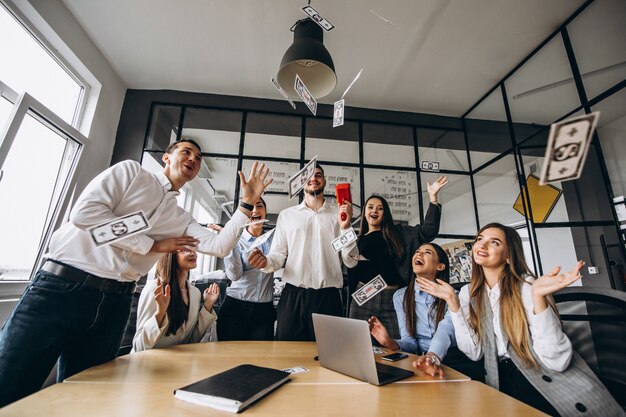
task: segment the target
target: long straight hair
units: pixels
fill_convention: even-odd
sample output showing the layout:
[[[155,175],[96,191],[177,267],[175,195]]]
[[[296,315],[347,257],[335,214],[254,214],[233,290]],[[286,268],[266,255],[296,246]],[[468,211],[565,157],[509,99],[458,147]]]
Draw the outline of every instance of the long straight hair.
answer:
[[[170,302],[167,311],[167,315],[169,324],[166,335],[174,335],[186,320],[188,316],[189,306],[183,302],[182,291],[179,285],[178,276],[178,272],[180,268],[176,253],[166,253],[159,260],[156,269],[156,277],[164,284],[166,283],[170,285]]]
[[[366,219],[365,210],[369,201],[375,198],[381,201],[383,208],[383,215],[381,225],[381,229],[384,239],[391,254],[398,258],[402,258],[404,254],[404,246],[394,226],[394,222],[389,205],[385,199],[379,195],[373,194],[366,201],[363,207],[362,212],[359,235],[362,236],[366,235],[369,231],[369,225]]]
[[[413,279],[411,279],[405,291],[403,303],[406,320],[406,329],[410,336],[415,337],[417,321],[416,316],[416,306],[414,292],[416,274],[413,274]],[[426,246],[432,246],[435,250],[437,257],[437,262],[445,265],[444,269],[436,272],[436,278],[448,283],[450,274],[449,267],[449,258],[443,249],[438,245],[434,243],[421,244],[419,248]],[[435,329],[437,329],[439,323],[444,317],[446,310],[446,301],[440,298],[436,298],[430,309],[430,314],[434,313],[435,321]]]
[[[522,299],[521,290],[526,281],[527,276],[535,277],[526,263],[521,239],[519,235],[513,228],[497,223],[490,223],[480,229],[477,236],[487,229],[496,228],[504,232],[507,251],[507,262],[504,266],[503,274],[499,281],[500,295],[499,303],[500,307],[500,317],[503,329],[511,347],[527,366],[534,367],[538,366],[532,354],[530,346],[530,339],[528,322]],[[475,301],[473,306],[470,302],[470,324],[481,341],[485,330],[481,328],[482,304],[486,290],[486,278],[482,267],[475,262],[472,255],[472,270],[470,284],[470,298]],[[551,297],[547,297],[551,308],[556,309]]]

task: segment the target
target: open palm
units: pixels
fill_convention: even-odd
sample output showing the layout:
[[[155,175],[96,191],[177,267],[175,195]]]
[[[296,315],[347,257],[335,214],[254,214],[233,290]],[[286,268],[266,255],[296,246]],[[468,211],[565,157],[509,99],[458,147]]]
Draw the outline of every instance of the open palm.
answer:
[[[441,280],[433,281],[421,277],[417,277],[416,281],[420,289],[421,290],[437,298],[445,299],[446,301],[455,295],[455,291],[453,287],[449,284]]]
[[[532,287],[532,292],[534,296],[540,297],[544,297],[552,294],[570,285],[577,280],[581,278],[580,271],[584,265],[584,261],[578,261],[575,267],[570,271],[560,274],[560,267],[555,268],[547,274],[543,275],[533,282]]]
[[[447,176],[441,176],[435,181],[431,184],[432,183],[427,182],[427,191],[430,196],[436,197],[439,192],[444,186],[448,184],[448,180]]]

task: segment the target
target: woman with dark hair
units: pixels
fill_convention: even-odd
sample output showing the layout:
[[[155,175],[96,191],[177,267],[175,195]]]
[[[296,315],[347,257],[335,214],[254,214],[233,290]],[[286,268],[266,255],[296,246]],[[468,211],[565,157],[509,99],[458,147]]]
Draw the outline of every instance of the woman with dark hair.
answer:
[[[138,306],[136,334],[133,339],[133,352],[179,344],[199,342],[210,326],[217,319],[213,306],[218,298],[220,292],[218,284],[211,284],[204,292],[204,301],[201,306],[201,294],[199,289],[189,284],[188,279],[190,270],[195,268],[197,264],[197,256],[194,250],[182,250],[177,252],[164,254],[157,263],[155,279],[148,281],[141,293]]]
[[[437,196],[439,192],[448,182],[447,177],[441,176],[432,185],[428,182],[427,186],[430,202],[424,223],[413,227],[395,225],[388,202],[382,196],[372,195],[367,199],[362,212],[358,245],[360,255],[358,264],[353,268],[348,269],[349,290],[350,294],[377,276],[381,276],[388,287],[360,306],[352,300],[349,314],[351,318],[366,320],[375,315],[384,324],[392,338],[399,339],[399,330],[392,299],[396,290],[407,285],[412,279],[411,257],[421,244],[432,241],[438,234],[442,207],[438,203]]]
[[[456,348],[453,326],[447,308],[446,302],[420,290],[416,283],[417,278],[432,281],[438,280],[449,283],[449,259],[445,252],[438,244],[428,243],[419,247],[412,259],[414,278],[409,282],[408,286],[400,289],[394,294],[393,301],[400,329],[400,339],[391,338],[384,325],[374,316],[369,319],[370,329],[372,334],[382,346],[394,351],[398,350],[421,355],[412,365],[431,375],[443,377],[443,372],[440,367],[441,362],[475,379],[482,379],[480,370],[460,352]]]
[[[441,280],[433,281],[418,278],[417,282],[421,290],[446,301],[454,327],[458,348],[473,360],[484,359],[485,377],[487,384],[550,415],[623,416],[624,412],[580,356],[573,351],[571,342],[563,332],[552,294],[579,279],[584,262],[580,260],[571,271],[560,273],[560,266],[535,280],[525,261],[521,238],[513,228],[493,222],[480,229],[472,249],[472,272],[470,284],[462,288],[458,296],[449,284]]]
[[[217,335],[219,341],[242,340],[264,340],[269,341],[274,339],[274,325],[276,318],[276,313],[273,303],[273,273],[267,273],[255,268],[248,263],[248,255],[257,247],[264,255],[269,253],[273,237],[273,233],[261,244],[257,239],[263,235],[263,223],[266,219],[267,209],[265,201],[262,197],[255,203],[251,217],[251,224],[245,229],[233,250],[224,260],[226,276],[232,281],[227,289],[225,299],[220,308],[220,317],[217,323]]]

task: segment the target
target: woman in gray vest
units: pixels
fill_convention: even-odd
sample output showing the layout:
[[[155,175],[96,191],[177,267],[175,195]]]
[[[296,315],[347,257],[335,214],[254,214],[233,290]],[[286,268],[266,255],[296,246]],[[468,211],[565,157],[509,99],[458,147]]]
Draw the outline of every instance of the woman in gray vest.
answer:
[[[551,415],[572,416],[623,416],[624,412],[581,357],[573,351],[571,342],[562,331],[558,314],[550,295],[579,279],[584,262],[579,261],[571,271],[560,273],[560,266],[535,280],[525,262],[521,239],[515,229],[496,223],[492,223],[483,227],[478,233],[472,249],[472,272],[470,285],[464,286],[458,296],[450,285],[442,281],[417,280],[421,290],[447,301],[454,327],[458,348],[472,360],[484,358],[485,380],[491,386]]]

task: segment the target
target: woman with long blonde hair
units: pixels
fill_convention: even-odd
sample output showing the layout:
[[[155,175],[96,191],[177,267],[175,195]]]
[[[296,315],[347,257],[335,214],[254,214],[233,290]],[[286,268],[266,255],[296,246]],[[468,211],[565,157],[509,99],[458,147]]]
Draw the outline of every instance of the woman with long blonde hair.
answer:
[[[472,271],[470,284],[462,288],[458,296],[450,285],[440,280],[432,281],[418,279],[419,287],[424,291],[447,302],[454,327],[458,348],[472,360],[484,359],[486,382],[493,387],[551,415],[619,416],[625,413],[583,360],[573,351],[571,342],[562,331],[558,314],[551,295],[579,279],[584,262],[579,260],[571,271],[560,273],[560,266],[535,280],[525,261],[521,238],[513,228],[492,222],[479,230],[472,248]]]

